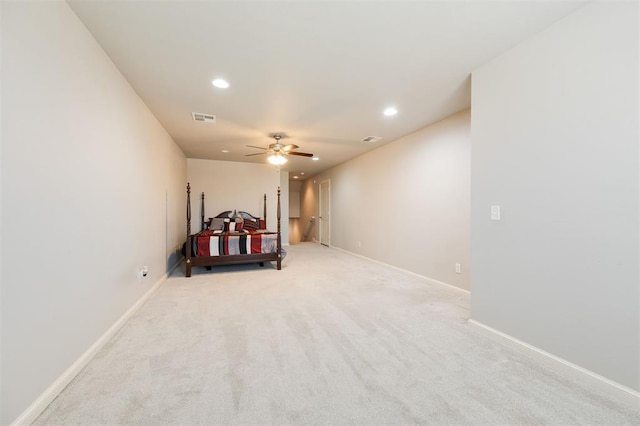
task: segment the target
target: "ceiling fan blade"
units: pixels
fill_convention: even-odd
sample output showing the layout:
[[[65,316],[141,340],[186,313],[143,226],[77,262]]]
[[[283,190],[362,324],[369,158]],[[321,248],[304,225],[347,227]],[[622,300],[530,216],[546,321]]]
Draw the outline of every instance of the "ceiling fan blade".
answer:
[[[281,149],[281,151],[286,152],[288,152],[294,149],[300,148],[297,145],[293,144],[288,144],[290,145],[283,146]]]
[[[301,156],[308,157],[312,157],[315,155],[310,153],[297,152],[293,151],[290,151],[285,153],[288,155]]]
[[[245,145],[248,147],[260,149],[265,150],[267,150],[267,148],[261,147],[250,145]]]
[[[262,152],[258,153],[250,154],[245,154],[245,156],[249,156],[264,155],[268,153],[266,152]]]

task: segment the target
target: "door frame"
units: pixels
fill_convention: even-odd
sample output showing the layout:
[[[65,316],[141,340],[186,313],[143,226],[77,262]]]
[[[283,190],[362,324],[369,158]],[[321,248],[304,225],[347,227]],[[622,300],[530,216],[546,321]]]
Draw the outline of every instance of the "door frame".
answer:
[[[320,181],[319,186],[319,200],[318,204],[319,208],[319,243],[323,245],[330,246],[331,242],[331,199],[330,195],[331,191],[331,182],[330,178]],[[327,241],[323,241],[323,226],[324,221],[322,216],[324,207],[322,202],[323,198],[323,184],[326,184],[327,198],[327,209],[328,217],[325,219],[327,224]]]

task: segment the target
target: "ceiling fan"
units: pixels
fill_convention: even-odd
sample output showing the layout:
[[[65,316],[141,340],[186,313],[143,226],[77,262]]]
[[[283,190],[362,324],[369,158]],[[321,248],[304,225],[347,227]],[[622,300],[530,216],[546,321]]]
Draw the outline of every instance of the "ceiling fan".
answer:
[[[269,154],[268,161],[275,165],[281,165],[287,162],[286,155],[309,157],[313,157],[313,154],[294,151],[296,149],[300,147],[294,144],[283,145],[280,141],[284,136],[280,134],[269,135],[274,138],[276,142],[271,144],[267,148],[250,145],[247,145],[247,147],[265,150],[262,152],[251,154],[247,154],[244,156],[251,156]]]

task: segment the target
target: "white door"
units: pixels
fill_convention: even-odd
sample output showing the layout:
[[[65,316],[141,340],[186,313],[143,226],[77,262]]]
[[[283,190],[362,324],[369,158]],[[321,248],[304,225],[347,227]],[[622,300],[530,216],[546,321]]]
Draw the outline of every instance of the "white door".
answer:
[[[320,182],[319,193],[319,203],[320,243],[327,246],[330,246],[330,180],[327,180]]]

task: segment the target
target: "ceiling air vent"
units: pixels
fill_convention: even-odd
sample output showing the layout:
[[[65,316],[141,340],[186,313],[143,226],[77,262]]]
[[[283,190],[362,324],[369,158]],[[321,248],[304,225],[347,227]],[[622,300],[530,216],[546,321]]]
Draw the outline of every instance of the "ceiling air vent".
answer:
[[[360,140],[363,142],[370,143],[374,143],[379,141],[383,138],[382,137],[368,136]]]
[[[217,118],[213,115],[209,114],[198,113],[192,112],[192,116],[194,121],[196,121],[208,123],[215,123]]]

